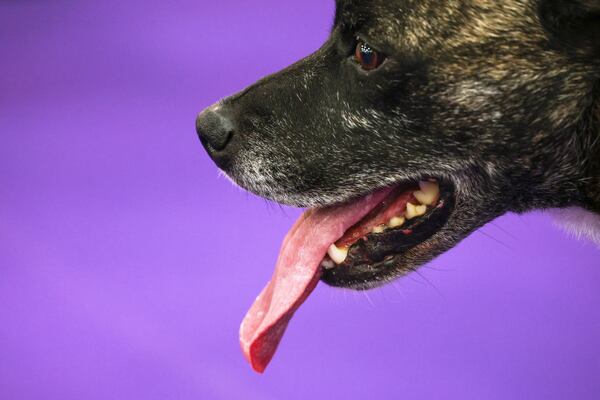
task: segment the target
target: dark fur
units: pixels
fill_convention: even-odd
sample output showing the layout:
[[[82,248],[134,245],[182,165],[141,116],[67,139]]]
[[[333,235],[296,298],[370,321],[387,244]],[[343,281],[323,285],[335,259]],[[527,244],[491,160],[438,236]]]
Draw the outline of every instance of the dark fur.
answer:
[[[402,180],[415,180],[429,175],[454,184],[457,204],[446,225],[431,238],[407,251],[387,273],[373,281],[347,283],[356,288],[367,288],[401,275],[455,245],[470,232],[507,211],[523,212],[531,209],[578,206],[600,213],[600,1],[532,0],[365,0],[338,0],[334,27],[328,41],[317,52],[212,107],[234,122],[235,134],[222,152],[206,146],[214,160],[237,184],[257,194],[276,201],[297,206],[320,206],[341,202]],[[380,69],[367,73],[359,68],[352,56],[357,36],[389,56]]]

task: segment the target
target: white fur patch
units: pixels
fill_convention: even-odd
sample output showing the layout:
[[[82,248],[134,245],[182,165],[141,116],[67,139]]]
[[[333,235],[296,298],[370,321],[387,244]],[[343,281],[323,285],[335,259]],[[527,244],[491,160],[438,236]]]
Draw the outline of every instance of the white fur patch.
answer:
[[[557,209],[550,210],[550,213],[553,217],[556,223],[560,225],[567,231],[578,238],[587,238],[600,246],[600,215],[597,214],[578,207],[569,207],[571,208]]]

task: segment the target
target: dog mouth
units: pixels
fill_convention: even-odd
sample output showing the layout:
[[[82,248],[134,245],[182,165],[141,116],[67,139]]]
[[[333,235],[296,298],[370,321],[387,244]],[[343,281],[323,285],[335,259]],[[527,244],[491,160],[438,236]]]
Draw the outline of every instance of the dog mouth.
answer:
[[[332,286],[365,289],[387,281],[390,276],[394,276],[398,265],[405,253],[411,249],[422,245],[446,224],[454,203],[454,191],[450,185],[431,178],[416,182],[399,184],[379,203],[357,223],[350,227],[341,238],[329,246],[327,253],[321,263],[322,273],[321,280]]]
[[[445,225],[454,205],[454,191],[450,185],[434,179],[425,179],[420,181],[402,183],[375,191],[363,197],[335,205],[307,210],[290,230],[284,239],[273,276],[254,302],[240,326],[240,343],[243,353],[256,371],[261,372],[266,368],[274,354],[291,318],[321,280],[331,285],[359,289],[366,289],[385,282],[396,273],[397,263],[402,261],[403,253],[417,249],[428,255],[427,248],[435,247],[428,240]]]

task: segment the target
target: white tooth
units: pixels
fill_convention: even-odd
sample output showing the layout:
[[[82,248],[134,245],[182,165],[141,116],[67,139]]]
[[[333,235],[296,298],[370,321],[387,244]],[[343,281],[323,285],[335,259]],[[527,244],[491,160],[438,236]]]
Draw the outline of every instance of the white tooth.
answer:
[[[406,206],[406,211],[405,215],[407,219],[411,219],[425,214],[427,210],[427,206],[425,205],[419,205],[417,206],[409,202],[408,202]]]
[[[406,219],[412,219],[417,216],[417,207],[412,203],[406,203],[406,211],[405,216],[406,214]]]
[[[405,214],[406,218],[410,220],[411,219],[417,216],[416,210],[416,206],[409,202],[408,202],[406,206],[406,210]]]
[[[429,194],[434,194],[434,196],[440,195],[439,194],[440,190],[439,189],[439,185],[437,182],[421,181],[419,184],[421,191],[422,191]]]
[[[386,227],[386,225],[382,225],[384,224],[376,226],[372,229],[373,234],[374,233],[383,233],[385,231]]]
[[[394,228],[402,226],[405,222],[407,220],[403,217],[394,217],[388,222],[387,226],[390,228]]]
[[[421,206],[416,206],[417,216],[421,216],[426,214],[427,210],[427,206],[425,205],[419,205]]]
[[[416,199],[422,204],[427,205],[433,205],[438,196],[438,194],[433,192],[425,192],[421,190],[422,191],[415,191],[413,194]]]
[[[323,268],[327,270],[332,269],[336,266],[335,265],[334,263],[331,259],[327,259],[323,261],[321,265],[322,265]]]
[[[349,248],[339,248],[333,244],[329,247],[329,248],[327,253],[330,257],[336,264],[340,264],[344,262],[348,255]]]

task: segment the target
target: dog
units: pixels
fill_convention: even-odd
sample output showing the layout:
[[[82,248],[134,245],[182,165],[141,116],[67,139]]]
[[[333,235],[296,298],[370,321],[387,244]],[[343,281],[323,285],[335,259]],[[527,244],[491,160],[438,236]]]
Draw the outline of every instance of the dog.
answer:
[[[330,248],[321,247],[318,278],[331,285],[362,290],[382,285],[419,267],[453,246],[482,225],[509,211],[520,213],[535,209],[554,209],[558,219],[575,233],[587,236],[600,245],[600,0],[337,0],[335,18],[329,38],[317,52],[202,111],[195,122],[201,141],[214,162],[236,184],[260,196],[285,204],[316,210],[306,220],[323,211],[365,206],[346,223],[343,232],[332,233]]]

